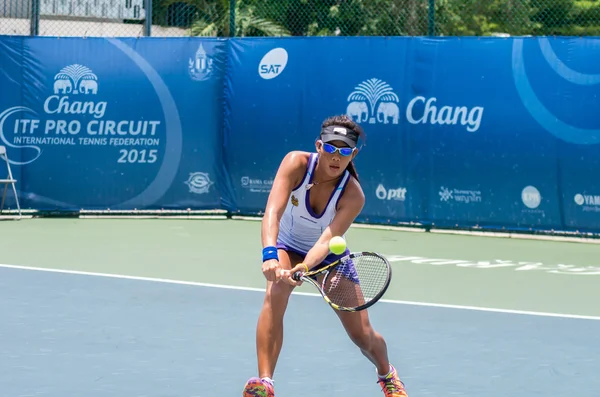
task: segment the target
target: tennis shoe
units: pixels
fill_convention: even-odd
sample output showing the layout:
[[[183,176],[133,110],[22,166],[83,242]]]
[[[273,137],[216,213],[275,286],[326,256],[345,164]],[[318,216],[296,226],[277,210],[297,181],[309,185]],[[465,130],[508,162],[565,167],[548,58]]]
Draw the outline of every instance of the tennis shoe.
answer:
[[[253,377],[248,380],[244,388],[243,397],[274,397],[274,390],[273,386],[270,382],[261,379],[257,377]]]
[[[404,384],[400,379],[395,368],[390,365],[391,369],[390,373],[384,377],[379,377],[378,382],[382,388],[385,397],[408,397]]]

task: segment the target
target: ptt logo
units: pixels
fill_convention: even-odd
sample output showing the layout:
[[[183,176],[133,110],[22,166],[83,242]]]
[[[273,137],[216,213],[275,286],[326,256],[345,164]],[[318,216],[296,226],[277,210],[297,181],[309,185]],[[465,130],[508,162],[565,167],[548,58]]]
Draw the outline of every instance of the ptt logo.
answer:
[[[399,188],[390,188],[386,189],[383,184],[379,184],[376,190],[376,195],[378,199],[383,200],[390,200],[405,201],[406,197],[407,189],[403,187]]]
[[[262,59],[259,65],[258,71],[261,78],[268,80],[272,79],[278,76],[282,73],[286,66],[288,61],[288,55],[287,51],[283,48],[275,48],[268,52]]]

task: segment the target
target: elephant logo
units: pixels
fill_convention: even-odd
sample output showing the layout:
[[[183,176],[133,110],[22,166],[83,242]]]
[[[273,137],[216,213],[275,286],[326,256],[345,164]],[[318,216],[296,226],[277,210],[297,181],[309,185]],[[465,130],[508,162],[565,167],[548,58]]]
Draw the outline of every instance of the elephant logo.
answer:
[[[79,64],[75,64],[63,68],[54,78],[54,94],[64,94],[71,93],[75,95],[80,94],[97,94],[98,90],[97,76],[87,67]]]
[[[348,104],[347,111],[347,115],[354,119],[358,122],[364,122],[368,120],[369,115],[369,111],[367,103],[363,101],[353,101]]]
[[[393,124],[398,124],[399,120],[399,109],[396,103],[392,102],[380,102],[377,112],[377,121],[385,124],[389,124],[389,119],[391,118]]]
[[[98,86],[97,81],[90,79],[85,79],[80,82],[79,89],[82,93],[89,94],[90,92],[93,94],[97,94],[98,88]]]
[[[348,116],[358,123],[368,122],[370,124],[380,123],[387,124],[391,123],[394,124],[399,124],[399,99],[397,95],[389,84],[376,78],[372,78],[357,85],[354,90],[347,98],[348,104],[346,112]]]
[[[54,81],[54,93],[57,94],[64,94],[71,93],[72,91],[72,84],[71,80],[67,79],[59,79]]]

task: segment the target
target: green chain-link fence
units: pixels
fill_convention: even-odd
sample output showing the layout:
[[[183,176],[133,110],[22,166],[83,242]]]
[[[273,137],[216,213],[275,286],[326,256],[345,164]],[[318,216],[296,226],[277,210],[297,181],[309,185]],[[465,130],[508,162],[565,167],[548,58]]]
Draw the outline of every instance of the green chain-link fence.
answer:
[[[72,36],[218,36],[223,37],[240,36],[376,36],[419,36],[554,35],[600,35],[600,0],[0,0],[0,34]]]

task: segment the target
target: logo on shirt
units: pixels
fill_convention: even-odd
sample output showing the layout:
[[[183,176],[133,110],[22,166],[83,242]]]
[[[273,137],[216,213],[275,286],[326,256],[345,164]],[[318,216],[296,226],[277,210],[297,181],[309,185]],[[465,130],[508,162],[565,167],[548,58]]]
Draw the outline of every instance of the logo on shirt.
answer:
[[[291,197],[291,201],[292,205],[297,207],[299,204],[298,198],[296,198],[293,194]]]

